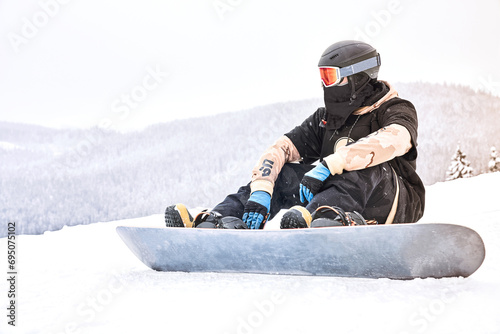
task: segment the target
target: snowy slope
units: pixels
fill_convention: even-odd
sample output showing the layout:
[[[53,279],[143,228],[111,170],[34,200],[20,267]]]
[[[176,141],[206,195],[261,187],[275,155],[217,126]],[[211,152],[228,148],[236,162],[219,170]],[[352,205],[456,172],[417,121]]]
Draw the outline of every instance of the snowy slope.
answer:
[[[426,213],[421,223],[445,222],[462,224],[473,228],[480,233],[486,244],[487,257],[481,268],[469,278],[431,279],[404,281],[288,276],[276,276],[241,274],[209,274],[165,273],[152,271],[139,262],[126,247],[115,232],[115,227],[121,225],[162,226],[162,214],[136,219],[71,227],[37,236],[22,235],[17,237],[18,246],[17,327],[7,325],[6,310],[8,302],[6,280],[2,278],[0,304],[4,314],[0,323],[0,333],[257,333],[500,333],[500,205],[497,194],[500,184],[500,172],[466,179],[437,184],[428,187]],[[6,238],[1,238],[0,249],[6,252]],[[6,256],[1,256],[1,268],[7,268]]]

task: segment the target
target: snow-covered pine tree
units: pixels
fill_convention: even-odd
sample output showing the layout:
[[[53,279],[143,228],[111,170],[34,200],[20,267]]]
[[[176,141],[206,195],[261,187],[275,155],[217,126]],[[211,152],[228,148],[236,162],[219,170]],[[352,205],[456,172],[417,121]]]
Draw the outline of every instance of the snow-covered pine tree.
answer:
[[[458,145],[455,154],[453,155],[451,163],[446,174],[447,176],[446,181],[454,180],[460,178],[465,178],[472,177],[473,170],[470,163],[467,159],[465,154],[461,151],[459,143]]]
[[[488,163],[488,168],[489,172],[495,172],[500,171],[500,157],[497,156],[496,148],[493,146],[492,145],[490,152],[490,159]]]

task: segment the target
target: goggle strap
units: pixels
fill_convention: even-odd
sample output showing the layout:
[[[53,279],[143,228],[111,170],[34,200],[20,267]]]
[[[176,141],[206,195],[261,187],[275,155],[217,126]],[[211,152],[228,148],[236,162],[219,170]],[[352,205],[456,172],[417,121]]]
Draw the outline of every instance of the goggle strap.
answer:
[[[377,55],[377,56],[367,59],[349,66],[341,68],[339,70],[340,77],[346,77],[366,70],[380,65],[381,63],[380,59],[380,55]]]

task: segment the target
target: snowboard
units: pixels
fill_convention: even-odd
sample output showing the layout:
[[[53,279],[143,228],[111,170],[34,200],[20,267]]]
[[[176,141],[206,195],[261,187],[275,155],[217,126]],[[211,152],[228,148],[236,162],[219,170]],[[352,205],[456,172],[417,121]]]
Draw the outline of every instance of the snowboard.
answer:
[[[468,277],[479,268],[485,258],[485,249],[483,241],[477,232],[464,226],[449,224],[417,224],[334,227],[285,230],[243,230],[180,228],[172,227],[158,228],[117,226],[117,232],[133,253],[145,264],[152,269],[159,271],[246,273],[293,275],[309,275],[368,278],[410,279],[419,278]]]

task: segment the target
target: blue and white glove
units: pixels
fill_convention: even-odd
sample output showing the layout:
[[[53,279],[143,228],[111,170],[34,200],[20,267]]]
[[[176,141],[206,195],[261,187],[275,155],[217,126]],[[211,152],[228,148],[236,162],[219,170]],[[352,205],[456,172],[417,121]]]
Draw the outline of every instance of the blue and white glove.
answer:
[[[311,202],[315,194],[317,194],[323,185],[324,182],[331,174],[330,170],[322,163],[320,163],[314,168],[310,171],[305,174],[301,182],[299,187],[300,201],[303,203],[307,202]]]
[[[251,195],[245,206],[243,218],[242,220],[247,224],[248,228],[253,229],[259,229],[261,224],[267,216],[270,210],[271,200],[271,195],[264,191],[254,191]]]

